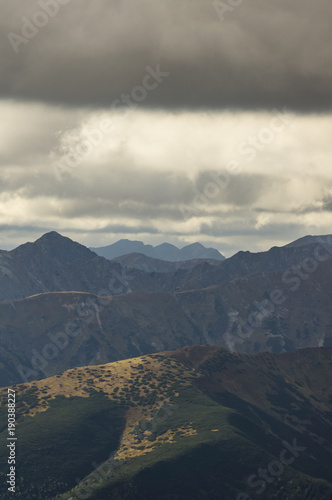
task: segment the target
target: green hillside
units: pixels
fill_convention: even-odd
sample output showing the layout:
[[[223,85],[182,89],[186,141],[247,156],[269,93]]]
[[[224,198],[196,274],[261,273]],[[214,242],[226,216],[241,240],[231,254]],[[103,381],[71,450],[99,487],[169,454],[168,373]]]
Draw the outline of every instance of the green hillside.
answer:
[[[264,354],[249,356],[231,353],[217,347],[193,347],[102,365],[73,369],[47,379],[13,387],[17,396],[17,482],[16,499],[54,500],[79,498],[133,500],[178,500],[225,499],[246,500],[250,498],[322,500],[332,499],[332,455],[330,446],[332,435],[332,391],[330,382],[332,373],[332,348],[310,349],[282,355]],[[6,408],[7,388],[0,391],[1,404],[0,427],[1,500],[12,498],[13,493],[6,493],[5,478],[8,467],[6,457],[7,420]],[[267,479],[258,478],[259,471],[265,470]],[[264,496],[258,493],[263,488]]]

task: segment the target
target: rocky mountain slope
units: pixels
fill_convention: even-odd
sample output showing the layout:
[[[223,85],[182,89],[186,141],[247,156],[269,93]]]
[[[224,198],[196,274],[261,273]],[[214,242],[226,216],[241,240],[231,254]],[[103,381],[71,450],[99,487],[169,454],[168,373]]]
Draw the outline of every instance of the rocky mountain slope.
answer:
[[[219,260],[211,259],[197,259],[173,262],[149,257],[139,253],[132,253],[112,259],[112,262],[117,262],[123,267],[130,269],[137,269],[149,273],[173,273],[180,269],[191,269],[201,264],[206,263],[213,266],[218,266],[220,262]]]
[[[0,251],[0,300],[4,301],[23,298],[34,294],[52,291],[73,290],[83,291],[87,290],[97,292],[102,288],[106,288],[109,281],[112,277],[112,272],[117,272],[121,274],[121,266],[102,259],[82,245],[60,236],[56,231],[45,235],[33,243],[27,243],[9,252],[5,251]]]
[[[100,257],[85,247],[55,232],[46,234],[35,242],[25,244],[9,252],[0,250],[0,301],[9,301],[23,298],[39,293],[65,291],[75,291],[91,293],[99,295],[113,295],[125,293],[129,291],[182,291],[205,288],[214,285],[220,285],[239,278],[265,272],[281,270],[289,270],[292,274],[301,272],[301,268],[323,262],[332,255],[332,246],[328,240],[299,247],[275,247],[267,252],[256,253],[240,252],[232,257],[211,265],[208,261],[204,261],[188,269],[180,269],[170,272],[145,272],[139,269],[122,267],[119,263]],[[291,270],[295,266],[300,266],[299,270]]]
[[[311,244],[318,244],[323,242],[323,243],[331,245],[332,243],[332,235],[317,235],[315,236],[311,235],[307,235],[305,236],[300,238],[284,246],[287,247],[298,247],[305,246]]]
[[[104,297],[90,294],[69,292],[41,294],[27,299],[0,304],[0,385],[6,385],[47,377],[69,368],[97,363],[104,363],[151,353],[197,344],[222,346],[230,350],[246,353],[269,351],[277,353],[302,348],[332,345],[332,314],[331,310],[332,294],[332,258],[319,263],[313,273],[301,269],[302,279],[291,270],[273,271],[246,276],[218,286],[212,286],[202,289],[172,292],[136,292]]]
[[[17,421],[16,434],[19,445],[19,477],[15,497],[23,500],[74,499],[81,498],[99,500],[190,500],[241,500],[259,497],[269,500],[330,500],[332,496],[332,392],[331,388],[332,366],[332,348],[308,349],[282,355],[262,354],[253,356],[231,353],[221,348],[198,346],[109,364],[73,369],[45,380],[15,386],[17,402]],[[6,492],[7,454],[7,411],[4,405],[7,399],[7,388],[0,391],[0,495],[3,500],[11,498],[12,493]]]

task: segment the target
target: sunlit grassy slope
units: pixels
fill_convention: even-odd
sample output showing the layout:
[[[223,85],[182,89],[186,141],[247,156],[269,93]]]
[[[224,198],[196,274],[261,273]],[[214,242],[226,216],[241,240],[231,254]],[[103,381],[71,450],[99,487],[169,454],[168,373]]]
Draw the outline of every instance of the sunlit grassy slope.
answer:
[[[101,365],[73,369],[44,380],[16,386],[17,402],[17,489],[15,497],[24,500],[72,499],[76,498],[136,500],[214,500],[225,499],[244,500],[249,498],[323,500],[332,499],[332,463],[331,446],[332,430],[331,349],[310,349],[284,355],[261,354],[256,356],[235,355],[218,347],[192,347],[175,351]],[[304,450],[268,484],[263,495],[256,495],[257,489],[248,484],[248,478],[262,468],[267,469],[271,461],[278,461],[286,442],[292,444],[295,440]],[[0,498],[5,500],[14,494],[6,493],[7,455],[6,403],[7,389],[2,389],[0,417]]]

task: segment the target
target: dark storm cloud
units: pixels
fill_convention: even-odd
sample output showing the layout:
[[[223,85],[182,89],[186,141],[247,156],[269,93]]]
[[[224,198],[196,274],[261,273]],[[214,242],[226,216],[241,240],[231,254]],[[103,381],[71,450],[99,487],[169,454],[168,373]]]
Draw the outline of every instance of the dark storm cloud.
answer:
[[[130,94],[133,88],[142,84],[148,64],[154,70],[159,63],[161,71],[170,74],[154,89],[149,91],[139,106],[174,108],[258,108],[284,106],[302,111],[331,109],[332,97],[331,77],[332,73],[332,4],[330,0],[273,0],[245,0],[237,7],[227,12],[223,23],[211,0],[93,0],[62,0],[57,13],[43,26],[23,32],[31,38],[19,41],[11,35],[11,44],[7,33],[22,35],[26,21],[22,21],[22,16],[43,25],[43,17],[35,15],[42,10],[40,4],[54,5],[55,0],[43,0],[28,3],[24,0],[1,0],[2,19],[0,27],[2,40],[0,52],[0,96],[86,106],[108,106],[123,93]],[[150,88],[153,84],[152,76],[148,81]]]

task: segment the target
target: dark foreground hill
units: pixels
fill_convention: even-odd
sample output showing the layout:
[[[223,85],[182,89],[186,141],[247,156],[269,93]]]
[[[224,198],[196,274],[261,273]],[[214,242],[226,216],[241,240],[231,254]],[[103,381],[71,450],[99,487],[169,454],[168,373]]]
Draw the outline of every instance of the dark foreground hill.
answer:
[[[109,364],[73,369],[46,380],[15,386],[17,405],[17,479],[15,495],[6,491],[7,457],[7,389],[0,390],[0,495],[2,500],[14,498],[28,500],[68,499],[119,500],[245,500],[259,498],[278,500],[330,500],[332,496],[332,388],[332,348],[310,349],[281,355],[263,354],[252,356],[231,353],[217,347],[193,347]]]

